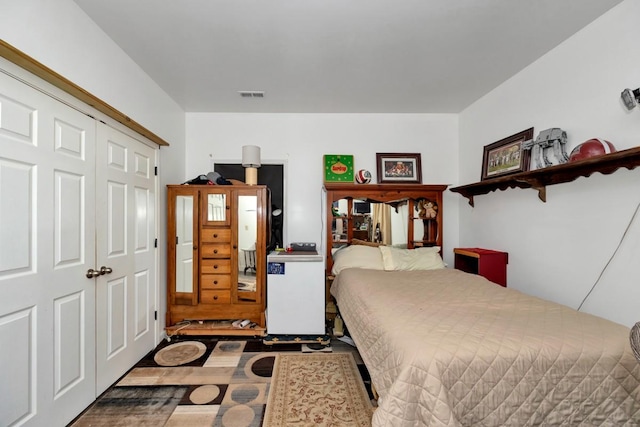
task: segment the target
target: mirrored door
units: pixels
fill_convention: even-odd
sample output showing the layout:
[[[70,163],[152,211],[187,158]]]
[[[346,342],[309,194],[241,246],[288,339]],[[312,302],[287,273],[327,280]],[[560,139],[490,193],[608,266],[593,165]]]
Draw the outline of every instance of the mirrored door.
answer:
[[[194,258],[193,249],[195,245],[194,238],[194,223],[193,219],[194,207],[194,199],[193,195],[179,195],[176,199],[176,280],[175,289],[177,293],[190,293],[194,292]]]
[[[258,199],[256,195],[239,195],[237,201],[237,234],[238,238],[237,275],[237,302],[256,302],[258,294],[257,291],[257,258],[256,258],[258,230]]]
[[[171,303],[181,305],[197,305],[198,237],[198,193],[185,188],[169,189],[169,203],[170,207],[167,220],[169,224],[168,233],[169,244],[168,249],[168,256],[174,261],[168,265],[169,298]]]

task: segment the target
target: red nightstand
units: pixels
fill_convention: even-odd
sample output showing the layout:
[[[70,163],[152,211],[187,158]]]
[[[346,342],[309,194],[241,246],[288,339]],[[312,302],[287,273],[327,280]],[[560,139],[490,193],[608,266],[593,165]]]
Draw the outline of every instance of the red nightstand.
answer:
[[[493,282],[505,287],[507,286],[507,274],[506,270],[508,262],[508,253],[493,250],[478,248],[454,248],[454,267],[459,270],[474,274],[480,275]]]

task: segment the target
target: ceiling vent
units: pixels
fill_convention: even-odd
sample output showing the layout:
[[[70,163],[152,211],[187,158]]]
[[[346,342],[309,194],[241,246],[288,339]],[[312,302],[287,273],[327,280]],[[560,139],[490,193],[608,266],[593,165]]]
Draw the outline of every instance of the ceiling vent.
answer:
[[[264,98],[266,92],[262,91],[238,91],[241,97],[246,98]]]

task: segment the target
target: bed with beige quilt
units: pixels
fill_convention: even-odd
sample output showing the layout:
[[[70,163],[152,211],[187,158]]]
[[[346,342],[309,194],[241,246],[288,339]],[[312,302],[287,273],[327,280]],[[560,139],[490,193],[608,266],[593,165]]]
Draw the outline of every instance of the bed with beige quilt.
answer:
[[[486,426],[575,425],[640,426],[640,364],[633,355],[629,341],[629,328],[573,309],[494,284],[481,277],[445,267],[436,249],[411,252],[362,247],[336,252],[333,270],[336,276],[331,288],[341,315],[368,369],[379,398],[372,422],[373,426]]]

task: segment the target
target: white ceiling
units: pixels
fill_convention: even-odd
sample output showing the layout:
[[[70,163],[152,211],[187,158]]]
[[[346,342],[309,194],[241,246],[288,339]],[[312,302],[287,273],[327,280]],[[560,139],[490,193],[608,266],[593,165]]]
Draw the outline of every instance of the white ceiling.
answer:
[[[188,112],[401,113],[457,113],[584,27],[622,0],[125,0],[74,0],[157,84]],[[242,98],[237,91],[265,91],[265,98]]]

